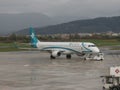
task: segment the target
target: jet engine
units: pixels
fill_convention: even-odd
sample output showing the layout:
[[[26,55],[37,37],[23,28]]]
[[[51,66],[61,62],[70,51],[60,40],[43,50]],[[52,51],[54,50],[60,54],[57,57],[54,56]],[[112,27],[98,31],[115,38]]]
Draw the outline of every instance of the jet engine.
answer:
[[[53,51],[51,55],[54,57],[60,56],[62,54],[58,51]]]

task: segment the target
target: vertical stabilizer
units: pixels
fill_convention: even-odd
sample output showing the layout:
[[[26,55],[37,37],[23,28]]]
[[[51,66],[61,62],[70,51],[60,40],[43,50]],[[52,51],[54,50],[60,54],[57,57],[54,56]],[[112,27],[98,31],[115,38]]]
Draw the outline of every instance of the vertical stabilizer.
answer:
[[[37,38],[35,34],[35,32],[31,26],[30,31],[31,43],[32,47],[37,48],[38,41],[39,42],[40,42]]]

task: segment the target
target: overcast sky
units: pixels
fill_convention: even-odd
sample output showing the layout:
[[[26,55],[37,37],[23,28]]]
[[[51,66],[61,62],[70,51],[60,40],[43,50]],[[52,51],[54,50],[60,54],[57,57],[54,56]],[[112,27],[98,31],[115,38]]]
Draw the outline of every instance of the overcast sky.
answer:
[[[108,16],[119,16],[120,14],[120,0],[0,0],[0,13],[19,13],[34,12],[46,14],[50,16],[59,16],[64,17],[64,16],[81,17],[91,17]]]

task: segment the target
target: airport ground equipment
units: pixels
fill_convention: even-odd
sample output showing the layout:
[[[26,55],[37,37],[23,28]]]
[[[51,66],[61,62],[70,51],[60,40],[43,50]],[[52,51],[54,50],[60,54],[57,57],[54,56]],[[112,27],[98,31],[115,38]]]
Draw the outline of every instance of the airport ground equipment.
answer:
[[[120,66],[115,66],[117,67],[110,67],[110,75],[104,76],[102,76],[100,77],[104,79],[102,79],[103,85],[103,90],[120,90]]]
[[[97,54],[87,54],[84,56],[84,60],[95,60],[100,61],[104,60],[104,53],[101,53],[101,52]]]

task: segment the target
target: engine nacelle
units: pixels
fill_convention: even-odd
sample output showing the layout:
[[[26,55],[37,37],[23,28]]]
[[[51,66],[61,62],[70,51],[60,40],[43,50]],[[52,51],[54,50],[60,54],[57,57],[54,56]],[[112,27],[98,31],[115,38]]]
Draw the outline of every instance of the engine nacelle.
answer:
[[[58,51],[53,51],[51,55],[54,57],[60,56],[62,54]]]

